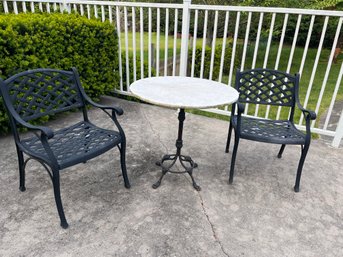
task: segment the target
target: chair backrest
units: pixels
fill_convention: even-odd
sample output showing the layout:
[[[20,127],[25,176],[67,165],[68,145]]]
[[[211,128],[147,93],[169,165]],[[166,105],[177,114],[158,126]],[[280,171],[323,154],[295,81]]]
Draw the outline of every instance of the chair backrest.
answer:
[[[299,75],[292,76],[290,74],[275,70],[258,68],[244,71],[237,71],[236,76],[236,88],[239,93],[239,102],[246,103],[260,104],[295,107],[295,95],[298,91]]]
[[[57,70],[53,69],[36,69],[19,73],[2,82],[1,91],[7,105],[11,104],[14,110],[23,120],[28,121],[39,118],[43,116],[50,115],[76,108],[83,107],[84,103],[80,91],[74,72],[70,71]]]

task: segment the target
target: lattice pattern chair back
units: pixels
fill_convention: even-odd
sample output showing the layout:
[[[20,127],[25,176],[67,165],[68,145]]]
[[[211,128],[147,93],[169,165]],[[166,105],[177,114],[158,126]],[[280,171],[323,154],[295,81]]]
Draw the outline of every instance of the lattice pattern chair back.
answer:
[[[298,89],[298,76],[293,76],[289,74],[279,71],[266,69],[254,69],[241,72],[237,70],[236,77],[236,88],[240,94],[239,98],[239,102],[245,103],[262,104],[284,106],[294,107],[295,103],[295,94]]]
[[[277,156],[281,158],[286,145],[301,145],[301,155],[298,166],[295,185],[294,188],[295,192],[299,192],[301,174],[304,162],[310,145],[311,137],[311,122],[316,119],[316,114],[312,111],[304,109],[299,101],[298,88],[299,90],[299,73],[293,76],[281,71],[258,68],[236,73],[236,88],[240,94],[238,101],[232,105],[229,130],[228,131],[228,137],[225,151],[229,152],[230,141],[233,129],[235,133],[235,140],[230,168],[229,184],[233,183],[234,170],[238,146],[241,138],[249,140],[267,143],[280,144],[281,147]],[[281,119],[278,112],[276,119],[265,117],[255,118],[243,113],[249,113],[246,107],[250,103],[257,106],[259,104],[270,105],[287,107],[290,111],[287,119]],[[303,113],[306,123],[306,134],[297,129],[293,121],[296,106]],[[254,112],[257,113],[258,109],[257,107]],[[279,113],[281,109],[277,107]]]
[[[12,77],[5,81],[6,87],[5,91],[9,96],[15,110],[23,120],[27,121],[48,115],[54,114],[60,112],[65,111],[84,106],[84,104],[80,94],[80,90],[76,81],[73,72],[50,69],[38,69],[22,72]]]
[[[77,70],[73,66],[72,71],[67,71],[51,69],[38,69],[26,71],[13,76],[4,81],[0,79],[0,93],[7,111],[17,151],[19,172],[19,189],[25,192],[25,174],[26,164],[33,159],[38,161],[46,170],[51,178],[57,211],[60,218],[60,225],[64,228],[68,227],[63,208],[60,191],[60,171],[77,164],[86,162],[116,147],[119,149],[121,169],[125,187],[130,188],[126,167],[126,139],[124,131],[117,119],[117,115],[122,115],[123,111],[119,106],[106,106],[93,102],[86,94],[81,84]],[[43,124],[37,126],[29,121],[44,116],[70,110],[75,108],[82,109],[83,121],[76,118],[77,122],[71,125],[67,125],[59,129],[53,129]],[[88,119],[86,104],[100,109],[110,117],[115,127],[114,129],[107,129],[97,126]],[[28,133],[20,137],[17,124],[33,132],[32,136]]]

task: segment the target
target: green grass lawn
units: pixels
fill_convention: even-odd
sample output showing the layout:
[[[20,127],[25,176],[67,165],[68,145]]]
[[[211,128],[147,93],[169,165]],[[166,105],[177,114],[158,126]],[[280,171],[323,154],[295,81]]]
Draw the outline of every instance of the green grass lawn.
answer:
[[[144,60],[147,61],[148,59],[148,45],[149,41],[148,32],[144,32],[143,35]],[[165,53],[165,37],[164,33],[160,33],[160,44],[159,49],[160,55],[160,59],[164,59]],[[168,58],[172,57],[173,55],[174,39],[174,35],[168,35]],[[141,46],[140,37],[141,37],[140,32],[136,32],[135,34],[136,42],[136,52],[137,58],[141,59],[140,46]],[[132,32],[128,34],[128,42],[129,48],[128,46],[129,54],[132,55],[133,53],[133,36]],[[121,33],[121,42],[122,50],[123,54],[125,52],[125,48],[126,42],[125,33]],[[158,33],[152,33],[151,39],[152,45],[153,43],[156,50],[157,34]],[[176,44],[176,49],[178,55],[180,52],[181,44],[181,40],[182,39],[178,38]]]
[[[308,109],[315,110],[325,74],[331,49],[322,49],[322,50],[313,83],[307,107]],[[336,82],[342,61],[342,56],[337,61],[337,63],[333,63],[329,75],[319,110],[319,117],[329,107]],[[317,48],[309,48],[306,60],[302,74],[300,84],[300,100],[303,105],[305,97],[309,84],[313,67],[317,52]],[[295,73],[299,71],[304,49],[301,47],[296,47],[294,54],[290,73]],[[282,51],[278,69],[284,71],[287,69],[291,47],[292,46],[284,45]],[[273,42],[270,49],[267,67],[273,69],[275,66],[278,50],[278,42]],[[260,44],[255,67],[262,67],[264,62],[266,46],[265,44]],[[251,68],[253,59],[254,49],[253,43],[248,46],[244,69]],[[161,32],[160,39],[160,60],[164,60],[165,50],[165,36]],[[173,46],[174,44],[173,35],[168,35],[168,58],[173,57]],[[144,33],[144,59],[147,63],[148,57],[148,33]],[[140,33],[136,32],[136,56],[140,60]],[[133,52],[132,41],[132,33],[128,33],[128,49],[131,57]],[[241,61],[241,56],[243,48],[243,41],[238,42],[237,49],[240,54],[237,58]],[[277,107],[270,108],[269,117],[275,119],[277,112]],[[266,110],[265,106],[260,105],[258,113],[259,117],[264,117]],[[343,100],[343,87],[340,87],[336,100]],[[122,32],[121,37],[122,52],[125,52],[125,36]],[[176,46],[177,50],[177,54],[179,54],[182,40],[178,38]],[[286,118],[289,114],[285,107],[281,113],[281,118]],[[255,114],[255,107],[250,105],[248,109],[249,114]],[[156,45],[156,33],[152,33],[152,38],[151,42]],[[224,83],[228,83],[228,74],[224,74],[222,81]],[[216,39],[216,46],[222,45],[222,39]],[[300,113],[296,111],[295,118],[296,124],[299,119]],[[197,46],[202,47],[202,40],[200,37],[197,41]],[[192,44],[189,45],[190,49],[189,53],[191,53]],[[234,82],[234,72],[233,72],[232,83]],[[319,119],[318,117],[317,124]]]

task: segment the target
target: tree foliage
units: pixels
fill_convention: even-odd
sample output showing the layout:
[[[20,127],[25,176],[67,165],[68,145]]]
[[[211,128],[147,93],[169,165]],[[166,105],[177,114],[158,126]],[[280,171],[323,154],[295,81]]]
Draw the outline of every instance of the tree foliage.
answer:
[[[343,0],[308,0],[304,1],[294,0],[192,0],[192,4],[213,5],[231,5],[235,6],[239,5],[250,6],[278,7],[293,8],[299,8],[320,9],[339,9],[343,8]],[[132,0],[128,2],[139,2],[172,3],[183,3],[183,0]]]
[[[293,0],[245,0],[247,1],[243,1],[243,5],[248,6],[254,6],[275,7],[296,8],[318,9],[333,9],[342,8],[343,2],[342,0],[309,0],[305,1]],[[215,1],[217,0],[212,0]]]

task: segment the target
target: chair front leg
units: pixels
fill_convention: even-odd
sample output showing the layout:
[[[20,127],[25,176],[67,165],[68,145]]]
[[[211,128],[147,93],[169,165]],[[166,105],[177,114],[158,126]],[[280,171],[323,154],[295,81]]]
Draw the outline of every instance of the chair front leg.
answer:
[[[300,181],[303,167],[306,156],[309,148],[309,144],[306,144],[302,150],[301,157],[299,162],[297,171],[296,180],[294,188],[295,193],[300,191]]]
[[[124,181],[125,186],[126,188],[130,188],[131,186],[129,182],[128,175],[127,177],[126,160],[126,143],[125,141],[121,143],[121,147],[119,147],[120,153],[120,158],[122,173]]]
[[[23,152],[16,146],[17,153],[18,157],[19,175],[20,182],[19,189],[20,191],[24,192],[26,190],[25,183],[25,168]]]
[[[225,151],[227,154],[229,151],[230,144],[232,132],[232,123],[230,118],[230,123],[228,133],[227,141]]]
[[[300,160],[298,166],[295,184],[294,189],[295,192],[299,192],[300,190],[300,182],[303,166],[310,144],[311,140],[311,133],[310,129],[311,129],[310,121],[316,119],[316,115],[314,112],[303,109],[299,103],[298,104],[299,106],[302,110],[305,116],[306,120],[306,136],[304,146],[302,149]]]
[[[234,183],[233,182],[234,170],[236,158],[238,148],[239,140],[239,136],[237,130],[235,130],[235,141],[233,151],[231,162],[230,172],[229,183],[230,184]]]
[[[279,158],[281,158],[286,145],[284,144],[282,144],[282,145],[277,156]]]
[[[53,173],[52,180],[53,184],[54,194],[56,205],[60,219],[60,223],[61,227],[65,229],[68,228],[68,224],[66,220],[63,208],[60,192],[60,181],[59,170],[57,169],[52,169],[52,175]]]

